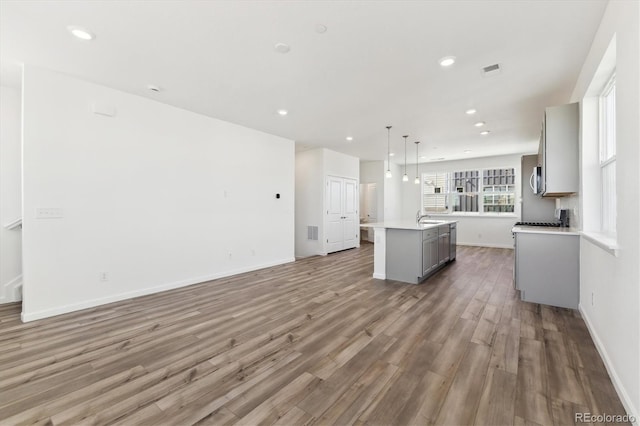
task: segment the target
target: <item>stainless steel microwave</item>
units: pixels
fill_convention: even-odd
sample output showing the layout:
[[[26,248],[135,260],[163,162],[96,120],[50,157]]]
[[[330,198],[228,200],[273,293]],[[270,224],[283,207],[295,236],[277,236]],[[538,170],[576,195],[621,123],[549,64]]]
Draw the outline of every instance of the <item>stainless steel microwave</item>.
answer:
[[[542,185],[542,171],[540,166],[533,167],[533,171],[530,177],[529,184],[534,194],[541,195],[543,190]]]

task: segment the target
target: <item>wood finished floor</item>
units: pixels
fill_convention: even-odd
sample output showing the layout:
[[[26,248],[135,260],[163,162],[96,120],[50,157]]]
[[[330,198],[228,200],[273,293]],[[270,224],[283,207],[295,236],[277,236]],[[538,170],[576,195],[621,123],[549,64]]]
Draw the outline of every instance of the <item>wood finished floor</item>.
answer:
[[[417,286],[372,279],[373,245],[367,244],[358,249],[302,261],[26,324],[19,322],[20,304],[0,305],[0,425],[26,424],[217,425],[234,424],[383,424],[387,425],[432,424],[533,425],[574,424],[574,412],[621,414],[625,413],[584,323],[576,312],[521,302],[512,287],[512,250],[458,247],[458,260],[427,282]]]

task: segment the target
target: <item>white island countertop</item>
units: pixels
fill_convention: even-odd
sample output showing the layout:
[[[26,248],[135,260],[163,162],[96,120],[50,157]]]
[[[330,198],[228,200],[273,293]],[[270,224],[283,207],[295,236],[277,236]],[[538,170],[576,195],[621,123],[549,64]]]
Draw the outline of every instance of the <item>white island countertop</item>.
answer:
[[[372,228],[397,229],[412,230],[422,230],[429,229],[437,227],[441,225],[446,225],[458,222],[454,220],[426,220],[419,224],[416,223],[416,221],[404,221],[390,221],[367,223],[361,223],[359,227]]]

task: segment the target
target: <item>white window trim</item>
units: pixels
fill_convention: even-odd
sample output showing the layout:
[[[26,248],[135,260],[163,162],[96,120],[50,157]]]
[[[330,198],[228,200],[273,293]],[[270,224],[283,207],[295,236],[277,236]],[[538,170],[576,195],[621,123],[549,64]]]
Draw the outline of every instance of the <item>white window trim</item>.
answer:
[[[607,126],[609,123],[606,112],[605,104],[605,100],[615,88],[616,78],[616,73],[614,68],[599,97],[598,103],[599,115],[599,131],[598,136],[600,183],[600,232],[589,235],[603,240],[602,243],[610,248],[616,246],[617,234],[617,205],[613,207],[613,212],[610,207],[605,205],[605,194],[603,189],[604,181],[604,171],[611,165],[616,165],[616,134],[615,130],[616,111],[614,111],[613,153],[609,152],[610,144],[608,140],[610,130]],[[605,224],[605,218],[613,216],[613,229],[608,229],[608,224]],[[613,191],[613,195],[616,205],[617,199],[616,189],[614,186]]]

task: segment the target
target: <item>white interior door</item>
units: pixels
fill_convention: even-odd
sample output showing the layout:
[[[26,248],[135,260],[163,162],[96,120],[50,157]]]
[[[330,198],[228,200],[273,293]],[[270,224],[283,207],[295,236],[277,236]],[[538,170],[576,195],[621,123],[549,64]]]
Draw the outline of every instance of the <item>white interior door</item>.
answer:
[[[344,189],[344,184],[343,179],[335,177],[328,177],[326,185],[327,219],[326,233],[327,245],[327,253],[338,251],[344,249],[343,213]]]
[[[357,182],[355,179],[342,178],[329,176],[326,180],[326,205],[327,209],[326,232],[326,249],[327,253],[338,251],[350,248],[357,247],[359,242],[359,194]]]
[[[344,178],[343,181],[344,185],[343,200],[343,228],[344,242],[343,249],[352,248],[358,246],[359,232],[358,201],[358,189],[356,181],[357,180]]]

